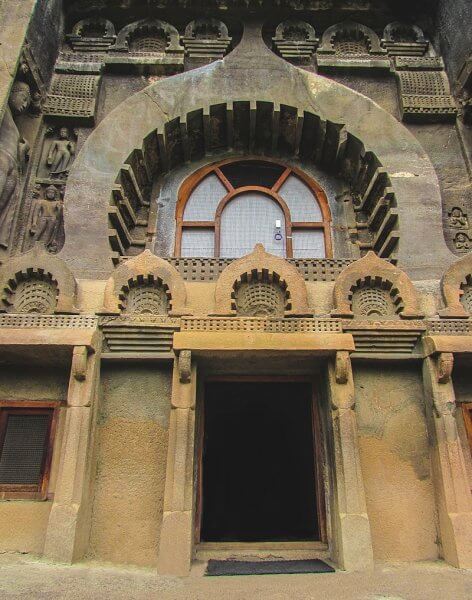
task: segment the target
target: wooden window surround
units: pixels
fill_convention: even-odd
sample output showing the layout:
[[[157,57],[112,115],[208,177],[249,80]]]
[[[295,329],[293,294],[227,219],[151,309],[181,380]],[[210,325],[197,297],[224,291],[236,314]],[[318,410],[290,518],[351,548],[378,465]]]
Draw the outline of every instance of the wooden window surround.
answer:
[[[214,257],[220,257],[221,239],[221,219],[224,208],[235,198],[239,195],[249,192],[261,193],[273,199],[283,212],[285,219],[286,258],[294,258],[294,252],[292,237],[292,232],[321,230],[324,235],[325,258],[333,257],[331,234],[331,215],[326,195],[320,186],[302,171],[294,167],[289,167],[271,159],[258,157],[245,157],[236,159],[229,159],[203,167],[187,178],[180,188],[176,211],[176,228],[175,257],[181,257],[183,231],[190,229],[199,229],[211,230],[214,235]],[[187,203],[193,192],[202,181],[211,174],[215,175],[224,187],[226,192],[222,197],[217,207],[212,220],[184,220],[184,214]],[[304,183],[311,192],[322,216],[322,221],[292,221],[289,208],[286,201],[282,198],[279,192],[283,185],[292,174]],[[226,166],[241,163],[247,164],[253,161],[255,165],[263,163],[280,167],[280,174],[274,184],[269,186],[253,185],[236,186],[231,183],[230,179],[224,173]]]
[[[472,454],[472,403],[462,403],[462,409],[465,427],[467,434],[468,439],[471,452]]]
[[[60,403],[52,401],[16,401],[0,400],[0,499],[20,499],[43,500],[47,499],[54,440]],[[22,456],[23,460],[23,465],[18,461],[18,476],[16,477],[15,454],[25,436],[32,441]],[[35,421],[26,422],[29,417],[37,417]],[[19,423],[22,416],[25,420],[23,424]],[[12,417],[16,420],[14,424]]]

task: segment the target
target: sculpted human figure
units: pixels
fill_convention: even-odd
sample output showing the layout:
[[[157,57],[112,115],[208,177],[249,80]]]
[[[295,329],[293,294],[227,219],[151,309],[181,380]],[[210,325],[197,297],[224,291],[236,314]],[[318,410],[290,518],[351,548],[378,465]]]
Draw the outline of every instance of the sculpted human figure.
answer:
[[[19,193],[21,175],[25,164],[28,159],[29,145],[27,141],[21,137],[13,117],[23,114],[31,104],[31,96],[29,86],[23,82],[16,82],[13,86],[9,101],[9,111],[7,108],[0,130],[0,246],[6,249],[9,245],[12,223]]]
[[[64,174],[68,171],[74,155],[75,153],[75,143],[69,139],[69,129],[62,127],[59,132],[59,140],[55,140],[51,145],[47,159],[47,166],[50,167],[50,175],[59,175]]]
[[[63,207],[60,195],[60,191],[52,185],[46,188],[44,198],[38,198],[34,204],[30,228],[30,232],[35,242],[41,242],[49,251],[55,251],[57,247],[57,236],[62,219]]]

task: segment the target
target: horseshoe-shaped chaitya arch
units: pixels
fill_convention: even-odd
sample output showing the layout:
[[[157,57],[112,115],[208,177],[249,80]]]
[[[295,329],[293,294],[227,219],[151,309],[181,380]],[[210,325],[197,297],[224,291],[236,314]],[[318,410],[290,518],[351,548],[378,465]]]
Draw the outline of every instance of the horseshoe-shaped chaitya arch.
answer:
[[[360,251],[373,250],[382,257],[397,259],[413,279],[434,277],[452,262],[453,256],[443,241],[440,189],[434,169],[422,147],[403,125],[368,98],[326,78],[296,68],[277,57],[260,41],[260,51],[273,67],[270,78],[248,77],[248,72],[257,68],[257,61],[244,67],[236,60],[244,46],[244,40],[225,60],[214,63],[210,69],[198,69],[157,82],[124,101],[106,117],[86,141],[71,170],[65,200],[66,244],[61,254],[78,276],[107,278],[113,267],[113,259],[125,253],[126,230],[118,237],[115,230],[121,226],[117,206],[123,186],[139,205],[149,201],[143,193],[156,178],[183,163],[217,153],[287,156],[306,163],[312,162],[352,183],[354,210],[367,214],[367,226],[380,226],[373,236],[373,243]],[[440,240],[432,258],[428,245],[417,243],[430,235]],[[411,197],[423,199],[424,210],[413,213],[408,209]]]

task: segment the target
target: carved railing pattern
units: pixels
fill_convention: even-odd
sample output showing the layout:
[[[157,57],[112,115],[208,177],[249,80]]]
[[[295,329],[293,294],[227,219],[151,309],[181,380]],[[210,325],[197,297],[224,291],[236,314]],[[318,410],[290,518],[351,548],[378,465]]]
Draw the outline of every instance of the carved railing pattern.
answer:
[[[208,331],[213,332],[226,331],[240,331],[274,333],[342,333],[342,328],[341,320],[335,319],[284,318],[261,318],[255,317],[251,318],[225,317],[183,317],[181,325],[182,331]]]
[[[52,315],[30,314],[4,314],[0,316],[0,328],[60,328],[64,329],[69,328],[96,328],[98,324],[98,317],[90,315]]]

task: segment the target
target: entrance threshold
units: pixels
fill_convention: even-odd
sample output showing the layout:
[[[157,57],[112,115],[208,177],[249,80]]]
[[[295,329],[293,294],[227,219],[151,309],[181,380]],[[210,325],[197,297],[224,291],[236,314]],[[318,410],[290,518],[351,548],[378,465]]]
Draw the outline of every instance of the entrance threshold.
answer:
[[[319,558],[323,560],[329,559],[330,555],[327,543],[317,541],[298,541],[294,542],[201,542],[195,546],[195,559],[199,561],[206,561],[211,559],[248,558],[256,558],[260,560],[269,559],[267,560],[282,559],[282,560]]]

